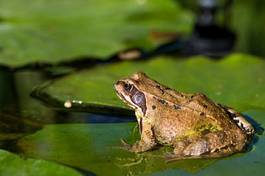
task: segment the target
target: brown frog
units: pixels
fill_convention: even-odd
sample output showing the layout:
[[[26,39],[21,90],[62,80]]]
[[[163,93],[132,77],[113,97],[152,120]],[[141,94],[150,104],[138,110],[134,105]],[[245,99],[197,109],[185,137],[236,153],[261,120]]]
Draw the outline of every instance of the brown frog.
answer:
[[[214,158],[227,156],[237,152],[241,152],[245,150],[247,145],[251,140],[254,133],[254,128],[240,113],[230,108],[212,101],[205,95],[201,93],[189,94],[176,91],[169,88],[151,79],[144,73],[138,72],[127,78],[117,81],[115,88],[118,96],[128,105],[135,110],[141,136],[140,140],[136,143],[130,146],[129,150],[133,152],[144,152],[152,149],[159,144],[162,145],[171,145],[174,149],[174,159],[203,158]]]

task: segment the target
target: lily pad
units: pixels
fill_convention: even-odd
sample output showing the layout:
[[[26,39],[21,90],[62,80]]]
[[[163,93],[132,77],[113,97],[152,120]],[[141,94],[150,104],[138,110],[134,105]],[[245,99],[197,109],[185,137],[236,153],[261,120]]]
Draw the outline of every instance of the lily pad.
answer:
[[[0,170],[0,175],[22,175],[33,176],[37,175],[41,176],[52,175],[58,176],[61,175],[78,176],[83,175],[74,170],[61,165],[57,164],[56,163],[38,159],[24,159],[16,155],[6,151],[2,150],[0,150],[0,163],[1,161]]]
[[[18,146],[23,153],[27,156],[55,161],[70,166],[94,173],[97,175],[130,175],[128,174],[137,175],[141,174],[145,175],[168,169],[180,169],[190,173],[197,172],[214,162],[214,160],[205,160],[197,161],[193,160],[168,163],[165,162],[165,154],[171,150],[164,148],[154,151],[141,154],[134,154],[123,149],[121,149],[121,138],[131,142],[135,142],[138,136],[138,131],[135,127],[136,123],[111,123],[107,124],[70,124],[48,125],[37,133],[23,138],[18,142]]]
[[[208,175],[217,176],[221,173],[226,173],[229,175],[240,175],[244,174],[259,175],[263,174],[263,170],[265,156],[263,150],[265,146],[265,139],[263,134],[259,139],[254,145],[252,150],[243,154],[237,154],[231,157],[217,160],[185,160],[167,163],[166,164],[164,156],[173,150],[166,147],[140,154],[134,154],[121,148],[121,144],[120,139],[122,138],[130,143],[134,143],[139,137],[137,128],[135,128],[136,122],[132,123],[84,124],[70,124],[48,125],[34,134],[24,137],[18,141],[17,146],[23,154],[29,157],[39,158],[54,161],[98,175]],[[264,126],[265,124],[264,117],[265,111],[250,110],[252,111],[245,112],[251,116],[255,116]],[[248,166],[242,169],[241,165]]]
[[[129,47],[143,47],[147,48],[155,45],[159,42],[155,38],[151,36],[151,32],[170,32],[174,31],[185,32],[190,31],[192,19],[190,12],[184,11],[174,0],[155,0],[151,1],[141,0],[130,0],[126,1],[118,0],[105,0],[91,1],[79,0],[73,1],[69,0],[61,2],[44,0],[32,0],[28,1],[12,0],[8,1],[2,0],[0,2],[0,64],[12,67],[18,67],[32,63],[48,63],[53,64],[64,61],[70,61],[77,57],[99,58],[104,59],[117,52],[125,49]]]
[[[34,95],[45,102],[52,106],[64,108],[65,103],[69,103],[70,107],[76,110],[81,111],[97,112],[102,113],[128,113],[129,108],[116,96],[112,85],[119,79],[127,76],[137,71],[144,71],[152,78],[176,90],[186,92],[203,92],[211,98],[218,102],[231,106],[241,111],[245,111],[249,109],[265,109],[264,99],[265,101],[265,61],[252,56],[240,54],[234,54],[218,61],[213,61],[208,58],[202,57],[194,57],[189,59],[183,60],[167,57],[161,57],[143,62],[125,62],[102,66],[89,70],[79,72],[40,86],[35,90]]]

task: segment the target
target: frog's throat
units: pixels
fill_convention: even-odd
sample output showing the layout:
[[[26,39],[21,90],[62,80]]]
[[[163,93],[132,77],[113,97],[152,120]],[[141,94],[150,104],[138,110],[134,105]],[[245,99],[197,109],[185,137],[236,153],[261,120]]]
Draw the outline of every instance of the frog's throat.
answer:
[[[143,121],[142,123],[143,119],[143,118],[141,114],[137,111],[135,113],[139,128],[140,135],[141,133],[142,135],[142,131],[143,125],[142,126]]]
[[[139,113],[139,110],[136,110],[135,113],[137,120],[140,119],[144,118],[143,117],[143,115],[141,111]]]

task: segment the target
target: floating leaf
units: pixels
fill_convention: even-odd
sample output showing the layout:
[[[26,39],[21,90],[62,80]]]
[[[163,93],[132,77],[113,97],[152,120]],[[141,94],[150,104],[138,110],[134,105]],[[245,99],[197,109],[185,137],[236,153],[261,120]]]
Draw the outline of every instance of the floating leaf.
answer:
[[[18,143],[18,146],[23,153],[34,158],[41,158],[51,160],[94,173],[97,175],[127,175],[131,173],[134,175],[144,174],[148,174],[169,169],[176,169],[176,173],[178,173],[180,168],[188,172],[197,172],[215,161],[213,160],[190,160],[166,163],[164,158],[166,153],[172,151],[166,148],[141,154],[134,154],[121,148],[120,138],[122,138],[135,143],[138,132],[135,127],[136,123],[110,123],[108,124],[72,124],[50,125],[47,126],[38,132],[21,139]]]
[[[120,139],[122,138],[134,144],[138,137],[138,129],[135,127],[136,123],[115,123],[103,124],[70,124],[48,125],[36,133],[23,138],[17,142],[18,148],[27,156],[55,161],[98,175],[186,175],[198,174],[216,176],[222,173],[232,173],[235,175],[250,174],[259,175],[263,173],[263,169],[265,156],[263,150],[265,146],[265,137],[261,136],[251,151],[243,154],[239,154],[219,160],[185,160],[167,163],[164,161],[164,156],[173,150],[165,147],[140,154],[134,154],[125,150],[120,148],[121,144]],[[264,121],[265,112],[253,110],[246,113],[257,118],[265,126],[265,119]],[[241,165],[247,165],[247,168],[242,168]]]
[[[239,54],[235,54],[218,61],[213,61],[204,57],[196,57],[184,60],[180,60],[173,58],[166,58],[162,57],[142,62],[126,62],[103,66],[92,69],[67,76],[50,83],[41,86],[36,89],[34,95],[49,104],[58,107],[63,107],[65,102],[70,103],[72,108],[83,111],[91,111],[111,113],[128,113],[129,107],[124,104],[115,94],[113,85],[117,80],[132,74],[137,71],[144,71],[152,78],[176,90],[184,92],[203,92],[211,98],[218,102],[231,106],[241,111],[245,111],[249,109],[264,109],[265,91],[265,61],[255,57]]]
[[[181,91],[190,92],[204,92],[216,101],[235,107],[255,120],[261,127],[265,127],[264,89],[265,83],[264,71],[265,61],[258,58],[250,56],[238,54],[234,54],[222,60],[214,61],[204,57],[197,57],[184,60],[178,60],[175,58],[163,57],[141,62],[126,62],[106,65],[89,70],[76,73],[56,80],[39,87],[35,93],[43,100],[52,105],[60,106],[64,106],[67,101],[72,106],[84,111],[92,111],[100,109],[102,111],[107,109],[109,114],[119,110],[130,110],[117,97],[113,89],[113,85],[116,80],[131,74],[136,71],[144,71],[153,78],[164,84]],[[167,147],[137,155],[120,149],[120,139],[123,138],[131,142],[135,142],[134,134],[133,130],[135,123],[121,123],[119,124],[88,124],[56,125],[48,125],[38,132],[23,138],[18,143],[18,147],[28,156],[52,160],[75,167],[100,175],[124,175],[128,174],[137,175],[141,174],[146,175],[190,175],[194,173],[205,175],[217,175],[220,173],[228,173],[233,172],[234,175],[251,174],[255,172],[257,176],[263,173],[263,165],[265,157],[262,151],[265,145],[264,135],[260,136],[254,145],[252,151],[217,161],[209,160],[193,160],[179,161],[167,164],[164,161],[164,154],[171,151]],[[241,165],[246,165],[249,167],[242,169]]]
[[[81,174],[74,170],[58,164],[51,162],[38,159],[29,159],[21,158],[18,156],[9,152],[2,150],[0,150],[0,163],[1,161],[0,170],[0,175],[19,175],[36,176],[34,175],[43,176],[50,175],[59,176],[63,175],[72,176],[81,176]]]
[[[18,67],[32,63],[55,63],[72,60],[76,57],[102,58],[106,58],[118,51],[123,50],[129,47],[151,47],[157,44],[157,39],[152,36],[152,32],[170,32],[175,31],[186,32],[190,30],[192,20],[190,13],[181,9],[175,1],[171,0],[155,0],[151,1],[141,0],[129,0],[125,1],[119,0],[103,0],[91,1],[79,0],[73,1],[69,0],[63,1],[35,0],[26,1],[14,0],[7,1],[0,0],[0,64],[13,67]]]

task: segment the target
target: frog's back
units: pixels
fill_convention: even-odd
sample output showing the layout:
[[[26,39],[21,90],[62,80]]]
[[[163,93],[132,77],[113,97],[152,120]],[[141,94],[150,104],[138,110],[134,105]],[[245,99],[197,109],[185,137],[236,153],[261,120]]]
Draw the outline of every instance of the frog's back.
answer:
[[[215,103],[208,98],[208,97],[201,93],[195,93],[195,94],[179,92],[166,86],[165,86],[150,78],[145,75],[140,75],[145,78],[141,80],[138,85],[136,81],[136,83],[140,89],[141,90],[145,90],[146,93],[147,91],[149,95],[161,100],[165,101],[171,104],[175,104],[181,106],[185,106],[195,111],[202,112],[207,112],[214,115],[217,114],[224,113],[220,107]]]
[[[240,136],[243,138],[240,141],[248,137],[243,129],[241,129],[231,116],[231,114],[223,107],[216,103],[210,99],[205,95],[201,93],[190,94],[184,93],[179,92],[169,88],[151,79],[145,75],[140,75],[140,77],[144,77],[144,79],[141,79],[139,86],[142,91],[143,88],[147,92],[149,97],[148,99],[153,101],[157,101],[157,105],[159,105],[155,111],[155,113],[164,113],[155,116],[160,117],[156,121],[158,132],[161,136],[168,138],[168,140],[182,135],[185,133],[196,133],[196,130],[202,130],[209,131],[208,127],[210,130],[225,131],[230,137],[235,136]],[[205,130],[201,128],[206,127]],[[143,86],[141,89],[141,83]],[[245,119],[242,116],[241,119]]]
[[[248,137],[244,131],[237,126],[237,125],[229,115],[222,107],[208,99],[205,95],[201,94],[194,94],[192,97],[192,101],[187,101],[187,103],[182,105],[176,106],[170,102],[162,102],[161,106],[157,107],[157,112],[163,112],[163,115],[159,114],[157,119],[154,120],[155,124],[155,132],[162,143],[171,143],[176,139],[185,137],[189,137],[193,135],[205,135],[209,133],[223,132],[223,141],[232,141],[240,146],[239,144],[245,145],[244,144]]]
[[[182,104],[180,103],[184,102],[192,96],[192,94],[181,93],[175,90],[163,85],[152,79],[151,79],[145,75],[145,79],[140,80],[138,85],[136,81],[136,83],[140,89],[141,90],[145,89],[144,90],[154,97],[159,98],[157,99],[162,99],[168,102],[177,103]]]

